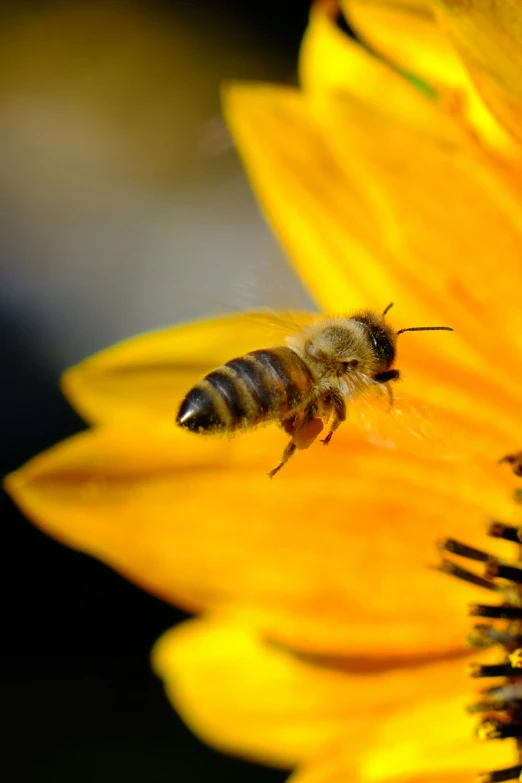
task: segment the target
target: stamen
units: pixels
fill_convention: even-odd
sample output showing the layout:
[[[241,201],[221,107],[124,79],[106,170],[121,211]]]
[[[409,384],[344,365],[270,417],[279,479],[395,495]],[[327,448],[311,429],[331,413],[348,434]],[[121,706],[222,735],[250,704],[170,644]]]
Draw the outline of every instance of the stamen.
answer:
[[[492,519],[489,522],[487,530],[487,534],[492,537],[504,539],[518,544],[521,543],[522,528],[507,525],[500,521]]]
[[[522,724],[518,723],[505,723],[492,720],[488,720],[479,725],[477,729],[477,737],[482,740],[501,739],[522,737]]]
[[[504,565],[493,559],[486,563],[485,572],[486,577],[492,578],[499,577],[516,583],[517,584],[522,584],[522,569],[517,567]]]
[[[483,624],[476,624],[472,630],[468,638],[468,642],[473,646],[482,647],[486,647],[498,644],[506,646],[522,646],[522,634],[513,634],[508,631],[501,631],[489,625]]]
[[[491,677],[520,677],[522,674],[519,669],[512,667],[510,663],[490,664],[484,665],[473,663],[469,665],[468,670],[469,676],[474,678]]]
[[[498,592],[498,588],[494,583],[459,566],[448,559],[444,558],[436,569],[442,572],[468,582],[482,588]]]
[[[508,656],[510,662],[514,669],[522,669],[522,649],[516,649],[513,653]],[[522,671],[521,674],[522,676]]]
[[[522,699],[522,681],[519,678],[500,687],[495,687],[488,690],[487,693],[488,698],[494,700],[500,700],[504,702],[512,701],[517,702]]]
[[[499,712],[512,711],[516,709],[520,709],[522,702],[520,701],[513,701],[505,702],[493,699],[474,703],[475,704],[468,705],[466,709],[469,714],[474,714],[486,712]]]
[[[481,773],[477,779],[477,783],[502,783],[506,781],[518,779],[522,773],[522,765],[519,765],[501,770],[497,770],[492,772]]]
[[[492,559],[494,559],[492,555],[464,544],[453,539],[447,538],[439,540],[439,548],[446,551],[471,560],[482,562],[486,562]]]
[[[507,604],[503,604],[498,606],[479,604],[469,604],[469,612],[470,616],[477,616],[495,619],[517,620],[522,619],[522,607],[518,607]]]
[[[439,551],[443,553],[438,570],[475,585],[501,594],[504,603],[495,605],[474,603],[469,606],[470,616],[492,619],[495,623],[476,623],[468,640],[471,645],[478,647],[502,646],[505,650],[502,658],[496,663],[472,663],[468,668],[469,675],[475,679],[490,678],[502,678],[501,682],[482,689],[478,700],[466,708],[469,714],[483,714],[483,719],[475,731],[480,740],[514,740],[516,747],[515,760],[522,762],[522,553],[511,562],[451,538],[445,538],[438,542]],[[522,541],[522,527],[505,523],[497,519],[490,519],[486,530],[490,537],[503,539],[520,545]],[[510,768],[481,773],[478,777],[478,783],[500,783],[511,780],[517,780],[522,783],[522,763]],[[445,557],[445,553],[483,564],[483,576],[460,566],[451,558]],[[522,477],[522,451],[505,456],[501,461],[509,463],[515,475]],[[520,503],[522,501],[522,488],[519,488]],[[507,621],[501,625],[498,621]]]
[[[506,455],[499,460],[499,464],[505,463],[509,463],[515,475],[522,478],[522,451],[519,452]]]

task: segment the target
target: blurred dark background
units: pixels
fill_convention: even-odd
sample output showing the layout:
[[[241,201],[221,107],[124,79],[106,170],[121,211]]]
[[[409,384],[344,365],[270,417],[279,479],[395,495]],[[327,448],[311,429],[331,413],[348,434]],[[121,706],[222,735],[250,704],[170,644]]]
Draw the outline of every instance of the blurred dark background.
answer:
[[[47,447],[85,427],[58,392],[57,379],[65,367],[112,342],[140,331],[229,308],[306,304],[306,300],[261,219],[219,114],[219,84],[229,78],[293,82],[299,42],[309,14],[307,1],[229,0],[114,2],[49,2],[0,3],[0,204],[2,423],[1,472],[7,473]],[[3,495],[1,698],[4,718],[2,769],[4,780],[49,783],[197,781],[283,781],[287,775],[216,754],[193,737],[172,710],[149,666],[150,647],[164,630],[184,618],[182,613],[132,586],[102,564],[62,546],[38,532]]]

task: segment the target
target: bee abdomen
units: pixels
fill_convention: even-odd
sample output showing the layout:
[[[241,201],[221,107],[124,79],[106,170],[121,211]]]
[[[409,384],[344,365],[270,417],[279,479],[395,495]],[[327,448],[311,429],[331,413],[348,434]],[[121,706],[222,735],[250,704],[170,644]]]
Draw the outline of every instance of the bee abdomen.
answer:
[[[280,417],[300,404],[309,393],[313,385],[313,378],[302,359],[291,348],[280,347],[272,349],[255,351],[244,356],[233,360],[211,372],[188,393],[180,408],[177,420],[178,424],[196,432],[230,431],[254,425],[271,418]]]
[[[247,411],[242,401],[236,377],[226,367],[222,366],[209,374],[189,391],[180,408],[177,419],[177,423],[195,432],[212,432],[236,429],[247,415]]]

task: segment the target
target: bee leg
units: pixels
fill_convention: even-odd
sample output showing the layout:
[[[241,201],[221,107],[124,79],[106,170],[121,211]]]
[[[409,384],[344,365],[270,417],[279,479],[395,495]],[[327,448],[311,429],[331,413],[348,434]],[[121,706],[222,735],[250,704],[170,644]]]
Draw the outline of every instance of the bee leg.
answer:
[[[300,414],[294,414],[286,419],[281,421],[281,423],[286,432],[292,436],[292,439],[286,447],[283,453],[281,463],[268,474],[271,479],[282,468],[291,457],[297,449],[305,449],[311,446],[323,428],[322,420],[316,417],[317,409],[315,404],[311,404]]]
[[[293,441],[290,441],[284,450],[283,453],[280,464],[274,469],[269,472],[268,475],[272,479],[279,471],[288,461],[295,452],[297,448]]]
[[[337,428],[346,420],[346,405],[342,396],[337,392],[330,392],[325,403],[333,408],[333,419],[330,426],[330,430],[325,438],[321,441],[326,447],[330,442],[332,437]]]
[[[394,403],[394,399],[393,390],[390,384],[391,383],[388,383],[384,384],[388,395],[390,408],[392,408]]]
[[[393,391],[391,386],[390,381],[398,380],[400,376],[400,372],[397,370],[389,370],[373,376],[373,380],[377,383],[385,386],[388,394],[391,409],[393,407],[394,401]]]
[[[400,376],[400,371],[393,369],[380,373],[373,376],[374,381],[381,384],[385,384],[391,381],[399,380]]]

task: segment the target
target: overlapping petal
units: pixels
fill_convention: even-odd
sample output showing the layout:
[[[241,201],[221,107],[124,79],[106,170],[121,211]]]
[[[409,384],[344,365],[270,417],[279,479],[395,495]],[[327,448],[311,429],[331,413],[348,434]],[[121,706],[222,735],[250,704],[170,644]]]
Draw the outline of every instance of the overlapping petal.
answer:
[[[349,22],[363,39],[372,45],[376,52],[413,74],[422,77],[435,87],[446,84],[458,87],[463,86],[466,76],[460,60],[436,22],[430,0],[341,0],[340,4]]]
[[[362,37],[379,54],[414,78],[420,77],[437,92],[437,107],[440,112],[454,117],[465,127],[476,133],[478,138],[493,151],[497,151],[512,161],[520,162],[521,154],[512,137],[495,118],[488,109],[473,84],[461,61],[438,24],[429,2],[421,0],[344,0],[343,8],[351,24]]]
[[[452,42],[458,51],[474,82],[488,106],[501,123],[518,141],[522,141],[522,82],[520,76],[522,69],[522,8],[518,0],[470,0],[435,0],[434,5]]]
[[[514,340],[520,348],[522,331],[515,283],[522,275],[520,256],[522,232],[519,201],[485,159],[466,145],[452,144],[412,127],[343,90],[323,96],[321,113],[314,113],[312,101],[289,89],[241,86],[230,88],[227,94],[228,117],[257,193],[275,229],[290,252],[298,270],[324,308],[337,309],[375,302],[376,292],[389,291],[389,298],[399,303],[405,318],[422,323],[450,322],[459,331],[454,341],[442,341],[440,352],[448,350],[463,361],[475,361],[479,349],[489,356],[496,346],[507,351]],[[495,332],[484,330],[485,323],[495,323]],[[330,264],[335,265],[336,273],[330,277]],[[498,274],[499,258],[502,264],[502,275]]]
[[[305,764],[291,776],[289,783],[341,783],[373,780],[377,783],[475,783],[478,772],[512,767],[514,763],[513,747],[508,743],[479,742],[473,733],[473,723],[462,706],[469,698],[462,680],[462,662],[451,665],[431,667],[431,671],[424,671],[424,684],[420,682],[417,703],[389,717],[374,722],[372,734],[373,743],[368,752],[365,749],[355,768],[353,748],[343,742],[330,746],[311,762]],[[444,688],[444,684],[451,684],[454,690]],[[446,682],[441,682],[441,671]],[[435,688],[431,688],[432,680]]]
[[[342,91],[374,108],[381,114],[383,110],[396,120],[406,121],[411,128],[426,133],[446,144],[465,143],[465,137],[458,125],[442,113],[438,104],[419,90],[412,88],[412,84],[386,62],[380,59],[344,33],[336,23],[340,4],[335,0],[321,0],[312,6],[309,25],[301,45],[299,60],[299,74],[301,87],[314,98],[314,109],[321,100],[328,100],[329,93]]]
[[[153,667],[162,678],[172,702],[199,736],[222,750],[235,749],[252,758],[276,765],[289,766],[311,761],[312,766],[295,779],[324,782],[331,780],[406,780],[456,771],[467,773],[474,769],[502,764],[502,755],[509,765],[509,750],[472,741],[473,721],[462,706],[472,698],[464,657],[408,668],[387,669],[372,675],[310,661],[294,652],[266,642],[256,631],[226,618],[214,618],[192,621],[167,632],[157,643],[153,653]]]
[[[462,606],[475,595],[471,587],[453,583],[428,567],[434,561],[433,540],[440,535],[473,536],[485,515],[513,516],[509,498],[510,474],[488,461],[484,468],[476,461],[436,463],[370,445],[348,427],[326,450],[318,447],[299,454],[286,468],[284,480],[267,481],[266,472],[277,461],[285,437],[273,430],[260,430],[233,440],[199,438],[170,426],[154,428],[138,420],[136,428],[94,428],[37,457],[8,479],[8,490],[27,515],[44,530],[73,547],[93,554],[152,592],[191,609],[233,607],[269,636],[299,647],[380,658],[384,638],[389,659],[441,653],[462,646],[466,625]]]
[[[386,112],[382,114],[341,92],[330,97],[328,126],[342,129],[342,133],[327,136],[340,166],[357,178],[368,202],[372,204],[376,228],[388,250],[388,263],[394,271],[396,298],[409,318],[418,319],[429,314],[428,321],[445,316],[458,332],[456,341],[441,341],[441,354],[464,338],[469,346],[461,352],[461,361],[469,360],[475,349],[490,351],[495,341],[509,350],[513,344],[520,350],[522,341],[518,336],[522,326],[518,297],[513,286],[522,279],[520,201],[512,196],[487,160],[462,147],[442,145],[428,136],[417,133],[406,124],[393,121]],[[477,334],[484,323],[495,323],[496,333],[477,341]],[[503,269],[499,275],[499,258]],[[407,154],[415,148],[415,155]]]
[[[208,742],[225,751],[232,750],[277,766],[291,767],[320,752],[324,745],[344,735],[347,742],[368,742],[369,724],[376,701],[395,700],[401,689],[392,677],[366,678],[340,671],[328,670],[299,660],[292,652],[275,646],[244,626],[213,620],[193,620],[169,631],[156,643],[152,658],[154,669],[163,680],[172,702],[196,733]],[[412,680],[406,678],[411,698]],[[358,708],[365,704],[365,715]]]

